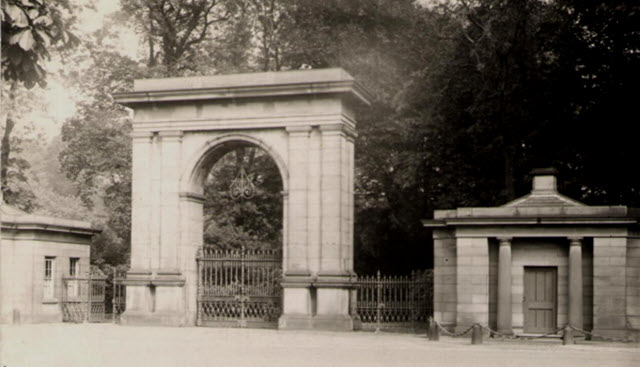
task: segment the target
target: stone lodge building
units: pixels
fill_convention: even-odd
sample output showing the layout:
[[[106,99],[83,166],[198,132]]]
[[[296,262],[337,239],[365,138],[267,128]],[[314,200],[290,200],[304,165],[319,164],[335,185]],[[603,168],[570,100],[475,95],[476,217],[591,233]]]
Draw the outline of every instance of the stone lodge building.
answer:
[[[639,337],[640,331],[640,210],[623,206],[588,206],[557,193],[555,169],[534,170],[533,189],[530,194],[499,207],[462,208],[435,211],[433,220],[424,220],[424,226],[433,229],[434,249],[434,319],[445,327],[454,330],[463,330],[476,322],[506,334],[543,334],[553,332],[567,324],[604,336],[615,337]]]
[[[90,268],[90,237],[100,232],[90,227],[88,222],[47,217],[29,214],[3,203],[0,209],[1,233],[2,238],[0,248],[0,324],[62,322],[62,310],[61,305],[63,288],[62,277],[79,276],[88,272]]]

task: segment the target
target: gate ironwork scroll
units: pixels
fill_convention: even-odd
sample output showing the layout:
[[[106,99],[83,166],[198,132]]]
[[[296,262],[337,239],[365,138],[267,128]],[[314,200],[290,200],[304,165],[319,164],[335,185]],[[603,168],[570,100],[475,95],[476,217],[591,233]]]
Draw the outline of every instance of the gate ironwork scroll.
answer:
[[[106,277],[98,268],[92,268],[92,271],[85,276],[67,277],[62,277],[62,282],[63,286],[61,307],[62,307],[63,322],[103,322],[106,320],[105,313],[105,299]]]
[[[197,324],[205,326],[238,327],[276,328],[278,319],[282,310],[282,289],[280,284],[282,276],[282,252],[277,250],[221,250],[210,247],[204,247],[199,250],[197,258],[198,272],[197,315]]]
[[[405,276],[382,276],[379,271],[375,276],[358,276],[355,282],[355,289],[357,293],[356,312],[362,325],[363,329],[373,329],[377,330],[384,329],[390,330],[395,329],[422,329],[427,327],[428,318],[433,315],[433,286],[432,269],[422,271],[415,271]]]

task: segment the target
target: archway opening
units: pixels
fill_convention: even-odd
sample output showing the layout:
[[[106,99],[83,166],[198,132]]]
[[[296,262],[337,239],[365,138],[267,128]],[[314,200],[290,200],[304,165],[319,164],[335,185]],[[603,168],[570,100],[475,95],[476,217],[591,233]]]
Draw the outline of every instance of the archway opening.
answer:
[[[282,192],[283,187],[281,175],[275,162],[265,151],[253,144],[231,144],[227,152],[211,166],[203,184],[204,203],[203,208],[204,227],[203,232],[204,236],[203,241],[204,245],[222,250],[239,250],[243,247],[248,250],[280,250],[282,246],[283,211]]]
[[[207,152],[201,166],[202,192],[204,197],[203,208],[203,246],[198,255],[198,324],[212,326],[261,327],[277,327],[277,321],[282,312],[282,290],[280,284],[282,277],[283,235],[283,179],[280,168],[268,152],[253,143],[241,140],[232,140],[220,144]]]

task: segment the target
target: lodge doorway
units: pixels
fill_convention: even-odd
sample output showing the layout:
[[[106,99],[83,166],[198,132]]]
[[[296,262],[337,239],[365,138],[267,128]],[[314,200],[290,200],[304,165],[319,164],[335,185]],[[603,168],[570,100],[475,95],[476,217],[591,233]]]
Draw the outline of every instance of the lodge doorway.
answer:
[[[524,267],[524,297],[523,301],[524,319],[524,332],[532,334],[542,334],[552,332],[556,330],[557,322],[557,267]]]

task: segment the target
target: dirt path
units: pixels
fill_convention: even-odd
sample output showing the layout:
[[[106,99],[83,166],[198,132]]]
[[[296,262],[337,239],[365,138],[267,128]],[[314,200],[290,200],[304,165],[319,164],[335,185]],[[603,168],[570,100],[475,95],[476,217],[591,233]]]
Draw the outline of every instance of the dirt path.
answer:
[[[558,341],[487,341],[481,345],[471,346],[468,339],[443,338],[438,342],[430,342],[422,335],[358,333],[196,328],[129,327],[106,324],[56,324],[40,325],[4,326],[2,332],[2,367],[39,366],[118,366],[168,366],[185,367],[208,366],[326,366],[524,366],[547,367],[560,366],[640,366],[640,349],[638,344],[593,343],[564,346]]]

